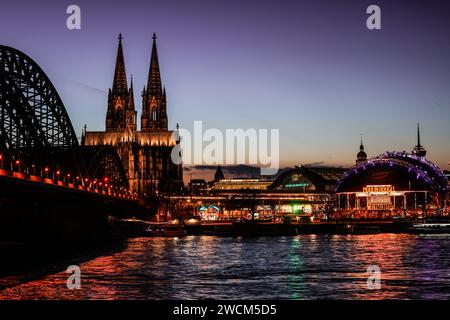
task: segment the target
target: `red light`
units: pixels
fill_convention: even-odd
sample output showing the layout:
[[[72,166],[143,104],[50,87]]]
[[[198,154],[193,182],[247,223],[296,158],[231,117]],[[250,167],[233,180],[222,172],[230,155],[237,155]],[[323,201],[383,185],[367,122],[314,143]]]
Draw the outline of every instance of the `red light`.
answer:
[[[49,168],[47,167],[43,170],[46,172],[50,171],[49,170]]]

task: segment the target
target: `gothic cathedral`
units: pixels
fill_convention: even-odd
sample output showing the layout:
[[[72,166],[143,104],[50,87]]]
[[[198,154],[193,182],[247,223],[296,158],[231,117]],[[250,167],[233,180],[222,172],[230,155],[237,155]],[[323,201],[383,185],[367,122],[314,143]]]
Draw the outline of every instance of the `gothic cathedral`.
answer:
[[[168,130],[166,91],[162,86],[156,43],[156,35],[153,33],[153,40],[147,85],[142,92],[141,132],[137,130],[137,112],[135,108],[132,78],[128,87],[122,44],[122,37],[120,33],[113,84],[108,93],[108,105],[106,117],[106,132],[83,131],[82,144],[89,146],[113,146],[117,151],[123,163],[129,183],[130,190],[139,194],[146,196],[153,194],[158,190],[165,191],[180,189],[183,185],[183,177],[182,166],[172,162],[171,153],[174,146],[178,143],[173,131]]]

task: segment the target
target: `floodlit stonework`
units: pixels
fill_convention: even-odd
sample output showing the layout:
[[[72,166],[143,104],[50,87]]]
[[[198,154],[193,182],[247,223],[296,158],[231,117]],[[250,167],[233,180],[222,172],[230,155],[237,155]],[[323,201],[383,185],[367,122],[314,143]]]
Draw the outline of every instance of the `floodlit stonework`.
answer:
[[[159,190],[163,191],[168,190],[175,191],[183,186],[182,174],[182,165],[174,164],[171,160],[171,150],[178,142],[174,137],[174,131],[168,130],[168,126],[166,98],[166,91],[162,86],[156,44],[156,36],[153,34],[153,41],[148,81],[142,92],[141,132],[137,130],[137,113],[134,102],[133,79],[128,89],[122,44],[122,37],[120,34],[113,84],[108,94],[108,106],[106,118],[106,131],[98,132],[83,130],[82,144],[88,146],[114,146],[122,160],[131,190],[142,195],[150,195]]]

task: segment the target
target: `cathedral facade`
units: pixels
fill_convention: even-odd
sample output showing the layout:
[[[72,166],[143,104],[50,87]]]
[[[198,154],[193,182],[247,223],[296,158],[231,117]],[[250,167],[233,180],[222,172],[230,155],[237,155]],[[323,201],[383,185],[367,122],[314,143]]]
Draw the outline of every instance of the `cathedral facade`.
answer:
[[[178,142],[174,135],[174,131],[168,130],[166,91],[162,85],[156,43],[156,36],[154,33],[147,84],[142,91],[142,107],[140,132],[137,127],[137,113],[135,106],[132,77],[128,87],[122,44],[122,36],[119,34],[119,39],[113,84],[108,93],[108,103],[106,117],[106,130],[98,132],[84,130],[82,136],[82,144],[88,146],[113,146],[121,158],[129,184],[130,190],[144,196],[149,196],[158,190],[165,191],[183,187],[183,178],[182,165],[173,163],[171,159],[171,152]]]

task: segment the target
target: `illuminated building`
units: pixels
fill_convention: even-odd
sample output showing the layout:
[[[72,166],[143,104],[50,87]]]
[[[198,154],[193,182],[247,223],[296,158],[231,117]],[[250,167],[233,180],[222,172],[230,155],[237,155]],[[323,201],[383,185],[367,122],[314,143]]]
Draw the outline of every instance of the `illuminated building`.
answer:
[[[273,183],[274,180],[266,178],[235,178],[231,179],[220,179],[219,181],[215,182],[213,186],[213,190],[217,192],[224,191],[248,190],[267,190],[269,186]]]
[[[357,165],[344,174],[336,186],[337,206],[339,210],[350,211],[357,215],[379,216],[375,211],[390,211],[387,216],[405,215],[407,210],[416,214],[428,212],[432,212],[441,207],[443,198],[448,189],[448,181],[442,171],[435,165],[421,156],[404,152],[388,152],[376,157],[372,158],[363,163]]]
[[[108,106],[106,116],[106,132],[83,131],[82,144],[89,146],[104,146],[109,145],[115,147],[123,163],[131,190],[142,195],[150,195],[158,189],[163,191],[178,189],[183,185],[182,178],[182,165],[176,165],[171,160],[171,153],[174,146],[178,143],[173,131],[168,130],[166,91],[162,86],[156,43],[156,36],[154,33],[147,85],[142,92],[141,132],[137,130],[137,114],[134,103],[133,83],[132,78],[129,89],[128,86],[122,44],[122,36],[119,34],[119,39],[116,63],[112,88],[108,91]]]
[[[188,187],[190,194],[202,196],[207,195],[208,191],[208,186],[207,182],[203,179],[193,179],[189,182]]]
[[[346,170],[346,168],[318,166],[296,166],[296,167],[285,172],[278,177],[269,188],[270,190],[275,191],[317,194],[331,194],[336,183],[341,177]]]
[[[420,131],[418,123],[417,130],[417,143],[411,153],[401,152],[388,152],[365,161],[357,161],[357,164],[343,175],[336,185],[336,206],[342,216],[372,218],[399,216],[414,216],[436,214],[445,206],[445,196],[449,189],[448,180],[444,173],[434,164],[425,158],[426,151],[420,142]]]

